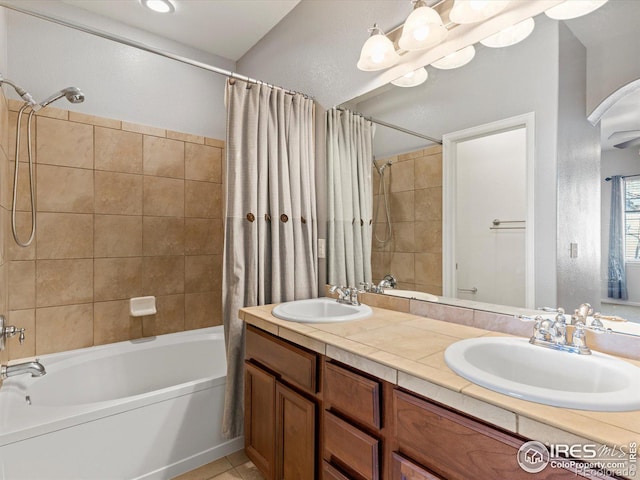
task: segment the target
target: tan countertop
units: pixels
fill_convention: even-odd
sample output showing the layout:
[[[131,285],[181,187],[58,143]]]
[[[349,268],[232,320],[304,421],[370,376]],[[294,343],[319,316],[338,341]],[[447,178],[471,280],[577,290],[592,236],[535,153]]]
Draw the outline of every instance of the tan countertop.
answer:
[[[341,323],[305,324],[281,320],[271,315],[274,304],[241,309],[240,317],[249,324],[412,391],[528,438],[550,443],[567,443],[576,444],[593,443],[610,446],[626,446],[633,442],[640,443],[640,411],[624,412],[594,412],[553,407],[510,397],[478,386],[459,376],[448,368],[444,361],[444,350],[451,344],[461,339],[484,336],[509,336],[505,334],[468,326],[436,320],[406,313],[372,307],[373,315],[366,319]],[[622,358],[637,367],[640,363]]]

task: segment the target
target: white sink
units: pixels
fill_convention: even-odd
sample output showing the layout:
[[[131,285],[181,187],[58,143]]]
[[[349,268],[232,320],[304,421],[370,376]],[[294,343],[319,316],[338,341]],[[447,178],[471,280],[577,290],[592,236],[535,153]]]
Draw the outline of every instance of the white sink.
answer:
[[[445,350],[445,361],[453,371],[472,382],[497,392],[526,400],[554,406],[585,410],[606,411],[627,411],[640,409],[640,369],[626,362],[595,351],[590,356],[559,351],[530,344],[527,339],[482,337],[458,341]]]
[[[294,301],[279,304],[272,310],[272,314],[278,318],[285,320],[306,323],[321,323],[342,322],[363,319],[369,317],[372,313],[370,306],[364,305],[354,306],[354,305],[338,303],[334,298],[320,298]]]

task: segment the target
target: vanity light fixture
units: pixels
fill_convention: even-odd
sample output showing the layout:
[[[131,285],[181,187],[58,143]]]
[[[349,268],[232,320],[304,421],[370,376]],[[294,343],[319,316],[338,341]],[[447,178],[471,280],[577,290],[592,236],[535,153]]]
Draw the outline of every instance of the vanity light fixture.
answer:
[[[423,66],[417,70],[411,71],[399,78],[391,82],[394,85],[401,87],[413,87],[419,85],[423,83],[427,80],[428,76],[427,70]]]
[[[360,58],[357,64],[357,68],[364,71],[373,71],[385,69],[390,67],[398,62],[400,58],[396,51],[390,39],[386,37],[382,30],[375,24],[369,30],[371,35],[364,44],[361,50]]]
[[[473,45],[469,45],[434,62],[430,65],[436,68],[445,70],[458,68],[463,66],[470,62],[475,57],[475,49]]]
[[[147,8],[155,12],[162,13],[171,13],[175,12],[175,7],[170,0],[140,0],[140,3]]]
[[[591,13],[605,4],[609,0],[566,0],[566,1],[545,11],[545,14],[549,17],[556,20],[567,20],[579,17]]]
[[[453,7],[449,15],[451,21],[458,24],[467,24],[476,23],[487,19],[495,15],[503,10],[509,2],[509,0],[455,0]]]
[[[529,36],[535,27],[535,23],[533,18],[530,18],[509,27],[508,27],[497,33],[486,38],[479,43],[491,48],[500,48],[515,45]]]
[[[449,32],[444,25],[440,16],[433,8],[427,6],[423,0],[415,0],[414,5],[414,9],[405,22],[403,28],[402,34],[398,43],[400,48],[404,50],[411,51],[420,50],[428,48],[442,42]]]

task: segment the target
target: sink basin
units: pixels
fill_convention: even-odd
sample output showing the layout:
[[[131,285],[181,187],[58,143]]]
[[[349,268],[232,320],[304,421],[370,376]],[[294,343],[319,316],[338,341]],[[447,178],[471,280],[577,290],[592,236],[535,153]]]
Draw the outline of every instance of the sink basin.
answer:
[[[372,313],[371,307],[365,305],[355,306],[347,304],[338,303],[334,298],[320,298],[294,301],[279,304],[272,310],[272,314],[276,317],[285,320],[306,323],[321,323],[342,322],[363,319],[369,317]]]
[[[640,409],[640,369],[628,363],[605,354],[594,352],[590,355],[581,355],[559,351],[530,344],[527,339],[482,337],[458,341],[445,350],[445,361],[453,371],[470,381],[494,391],[522,399],[554,406],[585,410],[606,411],[627,411]]]

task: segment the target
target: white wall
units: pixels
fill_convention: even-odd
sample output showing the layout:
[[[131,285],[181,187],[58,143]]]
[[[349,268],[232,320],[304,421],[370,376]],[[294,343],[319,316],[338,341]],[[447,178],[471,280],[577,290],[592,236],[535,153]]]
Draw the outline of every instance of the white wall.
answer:
[[[558,196],[557,267],[558,305],[570,311],[586,301],[598,311],[600,307],[600,260],[601,250],[599,230],[601,205],[600,196],[600,128],[592,126],[585,118],[587,82],[587,54],[585,48],[565,25],[560,23],[560,57],[558,109]],[[578,243],[578,257],[570,258],[570,243]]]
[[[444,134],[530,112],[535,112],[535,215],[536,305],[556,306],[556,161],[558,85],[558,24],[543,15],[536,18],[536,28],[529,38],[517,45],[502,49],[490,49],[479,45],[475,59],[464,67],[449,72],[428,67],[430,77],[425,84],[414,88],[396,88],[378,96],[357,104],[357,110],[379,119],[439,138]],[[375,155],[383,158],[394,152],[411,150],[406,134],[401,137],[383,126],[376,129]]]
[[[0,7],[0,73],[7,78],[11,78],[7,74],[7,27],[6,10],[4,7]]]
[[[378,0],[374,1],[352,0],[303,0],[273,29],[253,48],[238,61],[237,68],[240,73],[312,95],[323,106],[329,108],[351,99],[374,74],[360,71],[356,67],[361,47],[368,37],[367,29],[377,22],[383,30],[388,31],[402,23],[411,12],[411,3],[407,0]]]
[[[80,87],[86,95],[85,103],[74,105],[67,103],[56,104],[63,108],[90,114],[221,139],[225,138],[224,77],[198,68],[13,11],[7,11],[8,37],[6,44],[8,57],[7,76],[31,93],[37,100],[44,99],[56,91],[71,85]],[[140,33],[139,39],[151,44],[210,63],[227,70],[235,70],[234,62],[202,53],[195,52],[190,48],[162,40],[154,41],[153,35]]]

